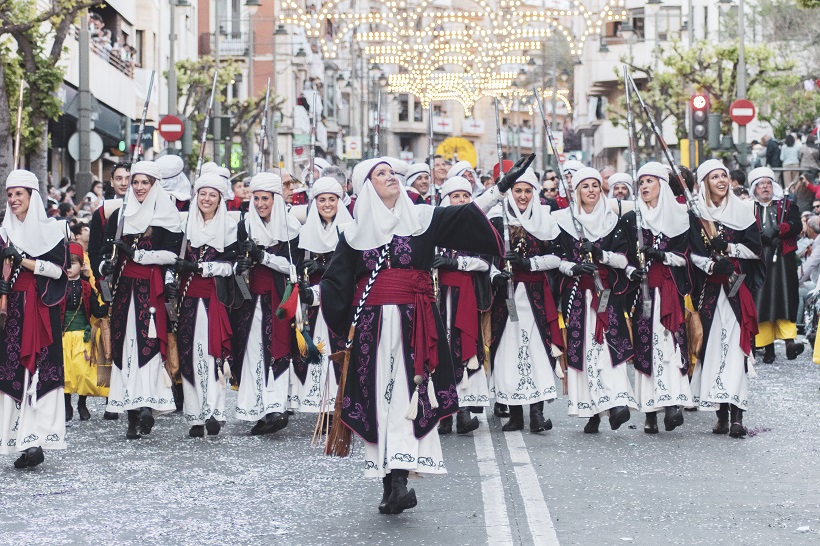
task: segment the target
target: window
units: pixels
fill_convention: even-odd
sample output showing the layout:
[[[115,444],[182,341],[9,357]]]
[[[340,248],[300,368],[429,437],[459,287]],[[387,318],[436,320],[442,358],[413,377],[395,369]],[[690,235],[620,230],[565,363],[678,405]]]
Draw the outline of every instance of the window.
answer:
[[[140,67],[144,66],[143,60],[144,44],[144,30],[136,30],[136,42],[135,46],[136,50],[136,66]]]
[[[413,122],[423,122],[423,111],[421,102],[411,97],[411,100],[413,100],[413,109],[414,113]]]
[[[658,12],[656,17],[657,37],[658,41],[672,41],[680,38],[681,20],[681,12],[680,7],[675,6],[673,7],[662,7]]]
[[[400,94],[398,98],[399,100],[399,105],[398,122],[405,122],[409,121],[409,95],[405,94]]]

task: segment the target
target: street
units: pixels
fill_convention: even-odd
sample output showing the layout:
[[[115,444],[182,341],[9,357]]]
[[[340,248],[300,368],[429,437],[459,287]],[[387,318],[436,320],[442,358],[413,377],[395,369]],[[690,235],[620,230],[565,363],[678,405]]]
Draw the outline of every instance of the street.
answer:
[[[745,420],[751,434],[744,441],[711,434],[715,414],[686,412],[684,426],[671,433],[643,434],[643,417],[634,412],[629,424],[613,432],[604,418],[599,435],[582,434],[584,420],[567,418],[562,398],[545,408],[555,428],[535,436],[527,431],[502,434],[500,420],[490,415],[472,435],[442,437],[449,476],[410,480],[419,498],[419,507],[397,516],[379,515],[380,481],[361,478],[361,444],[357,443],[350,459],[329,459],[310,443],[315,417],[299,414],[283,432],[268,437],[250,437],[250,425],[231,420],[217,438],[191,439],[180,413],[159,419],[149,439],[126,441],[124,421],[102,421],[102,400],[89,401],[92,421],[71,421],[68,451],[46,453],[46,463],[28,472],[12,469],[13,456],[4,456],[0,468],[0,532],[4,543],[249,544],[808,544],[820,541],[820,466],[818,462],[820,371],[807,352],[792,363],[780,356],[774,365],[757,364],[758,378],[751,383],[751,408]]]

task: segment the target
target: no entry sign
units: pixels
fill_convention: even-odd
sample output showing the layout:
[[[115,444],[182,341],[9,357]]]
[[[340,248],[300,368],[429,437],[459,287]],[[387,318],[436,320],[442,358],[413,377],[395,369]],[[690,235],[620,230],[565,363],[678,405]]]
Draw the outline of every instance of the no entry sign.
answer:
[[[160,120],[158,127],[159,135],[168,142],[174,142],[180,139],[184,133],[184,123],[179,117],[172,115],[167,115]]]
[[[729,111],[731,120],[741,126],[745,126],[753,120],[756,114],[756,110],[752,102],[746,99],[738,99],[731,104]]]

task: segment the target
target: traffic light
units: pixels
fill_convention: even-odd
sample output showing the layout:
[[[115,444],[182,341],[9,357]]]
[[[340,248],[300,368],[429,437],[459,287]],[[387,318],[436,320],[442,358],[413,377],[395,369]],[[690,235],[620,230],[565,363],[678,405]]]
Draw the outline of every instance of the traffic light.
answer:
[[[708,128],[709,100],[708,95],[702,94],[694,94],[691,99],[691,131],[695,140],[705,140],[708,136]]]

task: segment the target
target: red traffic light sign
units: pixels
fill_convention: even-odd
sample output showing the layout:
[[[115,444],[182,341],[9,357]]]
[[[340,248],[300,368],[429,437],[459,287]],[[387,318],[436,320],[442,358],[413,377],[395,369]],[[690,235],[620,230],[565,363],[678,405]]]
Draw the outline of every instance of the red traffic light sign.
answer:
[[[180,139],[184,133],[184,123],[179,117],[172,115],[167,115],[160,120],[158,127],[159,135],[168,142],[174,142]]]
[[[729,112],[731,120],[741,126],[745,126],[753,120],[756,114],[756,110],[752,102],[746,99],[739,99],[730,104]]]
[[[706,110],[709,106],[709,101],[708,96],[701,94],[693,95],[691,101],[693,110]]]

